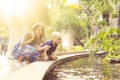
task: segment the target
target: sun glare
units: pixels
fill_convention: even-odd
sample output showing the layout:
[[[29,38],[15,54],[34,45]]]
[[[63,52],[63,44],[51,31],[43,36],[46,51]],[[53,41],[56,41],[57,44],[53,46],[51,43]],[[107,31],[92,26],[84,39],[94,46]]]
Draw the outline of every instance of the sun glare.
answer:
[[[2,14],[5,15],[18,15],[23,14],[26,10],[27,5],[25,4],[27,4],[26,1],[28,0],[4,0],[0,2],[0,9]]]
[[[67,0],[66,3],[68,5],[76,3],[78,3],[78,0]]]

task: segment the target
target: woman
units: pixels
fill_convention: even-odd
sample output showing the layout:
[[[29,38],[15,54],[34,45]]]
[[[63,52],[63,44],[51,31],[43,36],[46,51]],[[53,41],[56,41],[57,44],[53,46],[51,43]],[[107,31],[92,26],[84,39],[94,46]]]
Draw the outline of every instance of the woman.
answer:
[[[41,56],[40,51],[43,51],[47,49],[47,46],[40,47],[42,46],[45,41],[44,28],[44,26],[40,24],[35,24],[33,27],[33,33],[26,33],[23,37],[19,42],[17,45],[16,44],[12,51],[12,56],[13,54],[14,58],[18,60],[18,66],[16,67],[22,66],[22,62],[25,61],[27,62],[27,64],[32,62],[35,61],[38,56]],[[47,55],[43,53],[42,55],[45,59],[44,55]]]

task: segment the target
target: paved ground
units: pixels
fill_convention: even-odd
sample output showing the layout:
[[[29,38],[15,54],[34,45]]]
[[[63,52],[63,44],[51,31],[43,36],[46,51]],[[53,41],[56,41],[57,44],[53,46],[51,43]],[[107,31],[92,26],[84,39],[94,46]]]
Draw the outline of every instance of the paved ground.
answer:
[[[17,70],[16,66],[15,66],[17,62],[16,60],[10,59],[9,59],[5,56],[0,56],[0,80],[4,80],[7,76],[11,74],[16,70]]]

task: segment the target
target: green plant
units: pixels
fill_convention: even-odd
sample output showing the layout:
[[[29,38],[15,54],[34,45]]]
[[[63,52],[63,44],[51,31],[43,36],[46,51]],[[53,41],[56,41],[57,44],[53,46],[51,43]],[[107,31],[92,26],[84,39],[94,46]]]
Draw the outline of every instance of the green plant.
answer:
[[[61,30],[70,31],[71,35],[73,38],[71,39],[74,39],[74,43],[77,44],[79,44],[81,39],[85,38],[86,36],[86,20],[84,19],[79,19],[79,14],[75,11],[71,9],[67,8],[65,8],[61,10],[58,9],[54,11],[54,14],[52,14],[52,20],[51,24],[54,28],[54,30],[63,31]]]
[[[112,18],[117,18],[118,12],[117,11],[113,11],[112,14]]]
[[[110,79],[111,79],[112,75],[112,72],[110,64],[108,62],[110,57],[111,58],[120,58],[120,38],[119,40],[118,36],[120,33],[120,29],[119,28],[105,27],[105,28],[101,30],[99,34],[95,37],[91,39],[89,39],[88,43],[86,45],[87,47],[91,46],[92,48],[93,49],[94,49],[93,53],[90,54],[95,54],[97,50],[98,52],[100,48],[101,51],[101,49],[107,51],[107,56],[102,60],[103,66],[103,72],[101,74],[105,77],[103,78]],[[95,45],[97,46],[94,46]]]
[[[112,57],[119,57],[120,53],[120,41],[119,37],[118,39],[117,36],[120,32],[120,29],[118,28],[112,28],[108,27],[106,28],[101,30],[99,34],[95,37],[89,41],[89,46],[94,45],[96,42],[97,44],[96,43],[97,48],[95,48],[99,50],[100,49],[104,50],[108,52],[107,58]]]

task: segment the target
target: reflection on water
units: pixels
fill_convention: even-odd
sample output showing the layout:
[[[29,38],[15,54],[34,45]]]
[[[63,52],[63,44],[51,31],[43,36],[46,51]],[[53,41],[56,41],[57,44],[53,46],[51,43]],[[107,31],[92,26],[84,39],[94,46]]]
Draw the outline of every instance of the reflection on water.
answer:
[[[96,57],[84,58],[82,58],[77,60],[71,61],[61,65],[59,65],[54,69],[49,71],[45,80],[120,80],[120,65],[118,64],[114,64],[102,63],[102,58],[98,56],[94,56]]]

